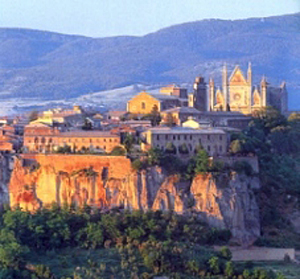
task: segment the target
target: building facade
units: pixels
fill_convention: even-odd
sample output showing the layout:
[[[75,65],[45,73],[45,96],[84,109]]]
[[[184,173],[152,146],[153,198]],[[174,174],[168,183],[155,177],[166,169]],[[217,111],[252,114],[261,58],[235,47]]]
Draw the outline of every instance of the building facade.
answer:
[[[155,109],[160,112],[160,111],[165,110],[171,108],[187,105],[187,99],[182,99],[176,96],[160,94],[151,94],[146,92],[142,92],[137,95],[127,102],[127,112],[134,114],[148,114],[150,113]]]
[[[95,150],[102,150],[107,153],[111,152],[113,148],[120,145],[120,136],[109,132],[95,131],[82,131],[56,132],[56,130],[53,134],[45,133],[40,134],[36,133],[24,133],[24,150],[27,152],[51,152],[55,151],[60,147],[70,147],[73,152],[76,152],[84,149]]]
[[[179,87],[173,84],[168,86],[160,88],[160,93],[166,95],[172,96],[176,96],[180,98],[187,98],[187,89]]]
[[[172,108],[161,112],[162,122],[162,124],[168,124],[169,120],[170,122],[170,116],[173,122],[173,123],[179,126],[190,117],[192,117],[196,119],[199,119],[201,114],[202,113],[198,110],[192,107],[175,107],[177,108]]]
[[[197,150],[200,146],[205,149],[210,156],[219,156],[227,154],[227,137],[226,132],[220,129],[211,128],[205,129],[196,129],[179,127],[171,128],[164,127],[162,128],[152,128],[143,133],[144,142],[142,145],[142,150],[146,150],[151,147],[161,148],[159,149],[165,150],[170,143],[174,146],[176,151],[174,155],[180,156],[182,155],[180,151],[184,145],[189,150],[187,155],[191,156],[195,154]]]
[[[272,106],[276,108],[284,114],[287,112],[287,92],[285,83],[282,83],[280,87],[271,87],[267,82],[265,77],[262,78],[259,86],[254,86],[252,79],[252,70],[250,62],[249,64],[246,77],[237,65],[228,79],[228,75],[227,66],[225,65],[222,72],[222,87],[216,87],[213,79],[211,78],[209,82],[209,111],[233,111],[240,112],[244,114],[250,114],[255,111],[267,106]]]

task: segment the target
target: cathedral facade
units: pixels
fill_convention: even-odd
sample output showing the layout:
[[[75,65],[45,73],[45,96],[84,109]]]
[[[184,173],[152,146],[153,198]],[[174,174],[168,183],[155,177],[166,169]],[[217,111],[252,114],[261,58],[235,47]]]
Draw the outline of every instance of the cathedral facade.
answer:
[[[263,76],[259,86],[254,86],[252,80],[252,73],[251,64],[249,64],[246,77],[244,75],[239,66],[236,66],[229,78],[228,76],[227,65],[224,66],[222,72],[222,87],[215,87],[214,80],[211,78],[209,82],[208,91],[209,100],[208,109],[210,111],[233,111],[240,112],[244,114],[250,114],[255,111],[267,106],[271,106],[276,108],[284,114],[287,112],[287,93],[285,83],[284,81],[280,87],[271,87],[267,82],[265,77]]]

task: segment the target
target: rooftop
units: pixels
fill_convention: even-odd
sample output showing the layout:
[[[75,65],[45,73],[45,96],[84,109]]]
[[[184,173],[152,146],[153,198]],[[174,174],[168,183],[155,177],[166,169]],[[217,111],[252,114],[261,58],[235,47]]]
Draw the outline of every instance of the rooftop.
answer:
[[[72,131],[62,132],[58,134],[52,135],[50,136],[55,137],[112,137],[119,138],[119,136],[109,133],[111,132],[105,131],[88,131],[78,130],[74,130]],[[27,136],[37,136],[34,134],[30,135]]]
[[[166,127],[163,127],[159,128],[151,128],[146,131],[151,131],[151,133],[156,134],[200,134],[226,134],[226,132],[225,131],[221,129],[211,128],[207,128],[195,129],[187,127],[172,127],[174,128]]]
[[[174,108],[169,109],[162,111],[165,113],[174,113],[172,112],[184,113],[201,114],[201,112],[195,108],[193,107],[176,107]]]

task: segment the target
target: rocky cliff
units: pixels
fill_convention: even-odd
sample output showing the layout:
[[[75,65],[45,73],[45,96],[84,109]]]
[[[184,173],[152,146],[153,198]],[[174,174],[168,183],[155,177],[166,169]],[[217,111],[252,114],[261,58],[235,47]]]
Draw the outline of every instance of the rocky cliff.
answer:
[[[192,183],[185,181],[181,181],[178,175],[168,176],[160,167],[154,167],[138,172],[132,170],[130,160],[124,157],[110,157],[87,155],[23,155],[15,158],[13,169],[10,180],[3,180],[3,184],[8,183],[10,206],[20,206],[27,210],[33,210],[54,202],[60,205],[73,203],[80,206],[86,204],[106,209],[117,207],[122,207],[130,209],[153,210],[172,210],[178,213],[193,212],[215,227],[230,229],[236,242],[250,244],[260,235],[259,210],[252,189],[259,186],[257,179],[235,173],[218,175],[199,175],[193,179]]]

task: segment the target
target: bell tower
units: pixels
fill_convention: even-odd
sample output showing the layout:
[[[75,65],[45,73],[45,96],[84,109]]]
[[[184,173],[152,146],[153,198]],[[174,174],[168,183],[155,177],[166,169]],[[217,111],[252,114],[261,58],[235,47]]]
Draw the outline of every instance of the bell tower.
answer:
[[[214,79],[212,78],[210,78],[209,83],[209,111],[214,111],[215,101],[215,88]]]
[[[207,95],[206,84],[203,77],[197,77],[193,85],[194,93],[194,107],[199,110],[202,111],[207,111],[208,100]]]
[[[222,89],[224,97],[224,101],[225,109],[226,109],[228,102],[228,75],[226,62],[223,67],[222,74]]]
[[[267,77],[263,76],[261,82],[261,91],[262,107],[266,107],[267,103],[267,83],[266,78]]]
[[[248,66],[247,77],[248,89],[249,87],[248,92],[248,106],[249,108],[248,107],[249,112],[251,112],[252,102],[252,90],[253,92],[252,87],[252,71],[251,62],[249,62]]]

